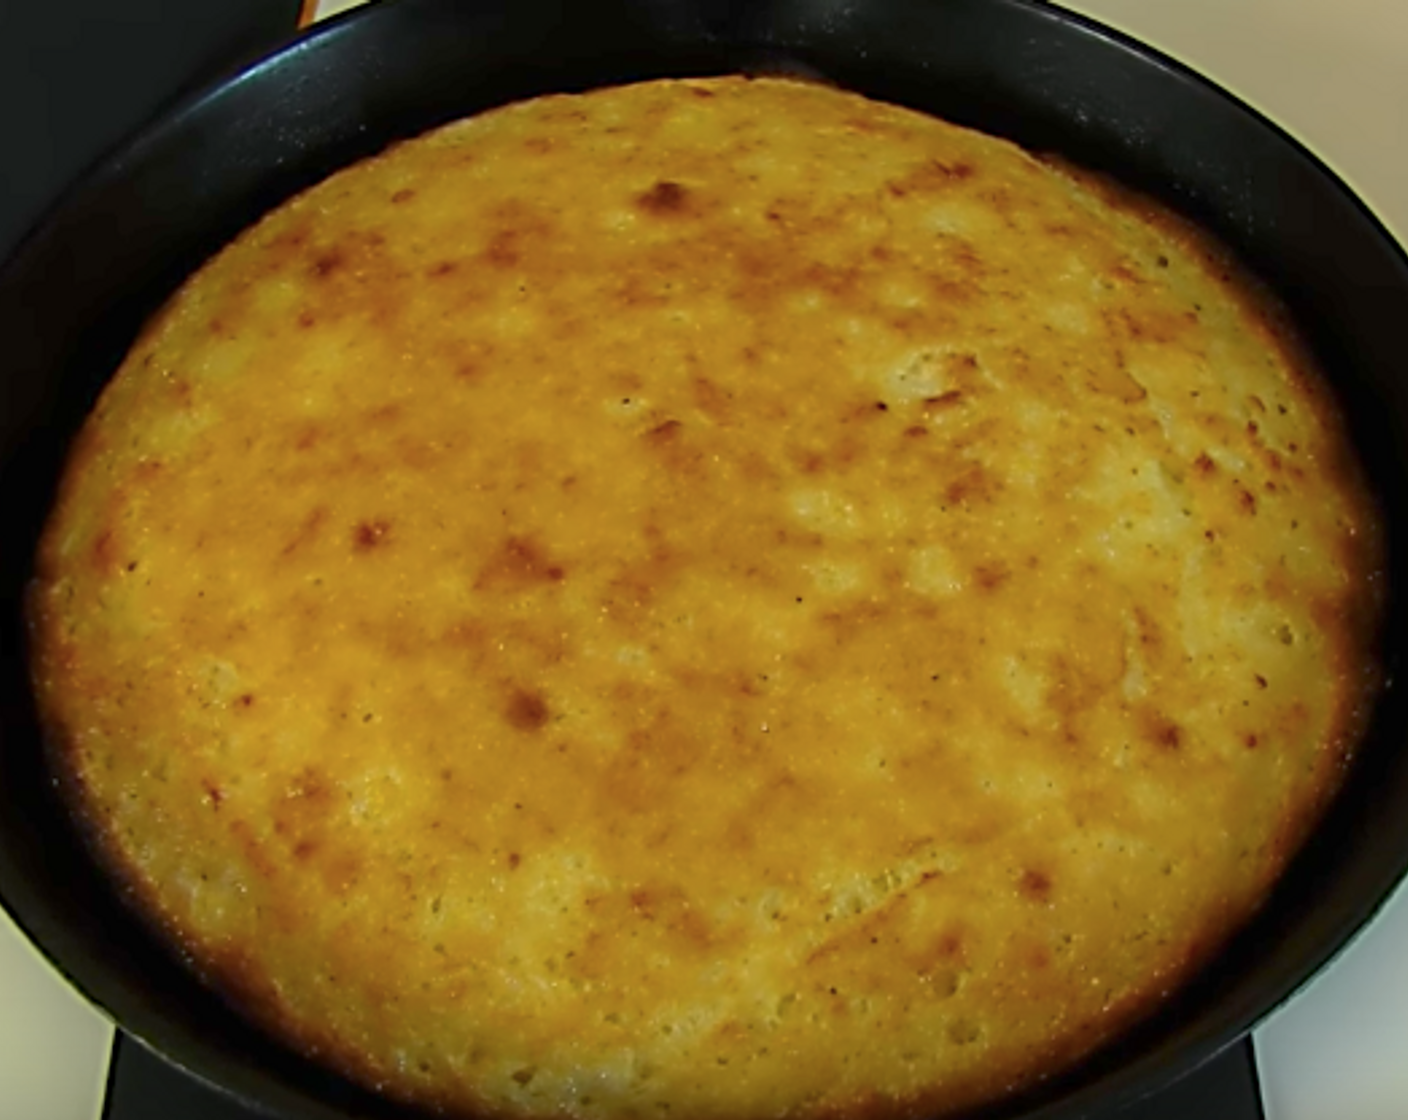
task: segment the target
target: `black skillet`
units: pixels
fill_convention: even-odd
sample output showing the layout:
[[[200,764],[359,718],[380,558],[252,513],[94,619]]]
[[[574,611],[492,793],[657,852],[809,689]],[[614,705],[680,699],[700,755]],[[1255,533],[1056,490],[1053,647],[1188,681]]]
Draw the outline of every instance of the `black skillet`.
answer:
[[[1370,214],[1319,162],[1273,126],[1184,68],[1090,22],[1034,0],[603,0],[389,0],[326,25],[271,58],[182,103],[97,168],[53,210],[0,271],[0,720],[0,895],[16,920],[71,980],[126,1029],[182,1066],[275,1114],[303,1118],[402,1117],[412,1114],[321,1070],[241,1022],[136,921],[86,855],[46,775],[26,681],[20,602],[34,544],[68,440],[141,322],[192,268],[259,213],[335,168],[431,125],[517,97],[669,74],[798,69],[1064,155],[1152,193],[1214,231],[1282,296],[1332,378],[1386,512],[1392,586],[1398,583],[1408,491],[1400,445],[1408,425],[1408,380],[1398,373],[1408,329],[1408,261]],[[1330,959],[1376,911],[1408,866],[1408,714],[1400,690],[1389,689],[1338,801],[1259,918],[1159,1014],[1081,1067],[987,1114],[1068,1120],[1151,1092],[1226,1048]],[[1390,675],[1399,663],[1402,604],[1391,597],[1383,651]]]

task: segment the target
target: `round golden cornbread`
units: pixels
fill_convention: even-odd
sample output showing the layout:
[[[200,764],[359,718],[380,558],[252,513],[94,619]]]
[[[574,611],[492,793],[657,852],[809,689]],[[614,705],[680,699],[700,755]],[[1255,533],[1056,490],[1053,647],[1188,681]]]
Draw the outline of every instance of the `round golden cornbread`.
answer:
[[[237,1006],[297,1046],[387,1094],[467,1114],[512,1117],[892,1117],[936,1114],[996,1097],[1065,1067],[1154,1007],[1254,911],[1336,786],[1374,686],[1376,520],[1330,400],[1263,299],[1195,234],[1151,205],[998,140],[810,82],[723,78],[656,82],[522,103],[444,127],[331,177],[251,227],[178,291],[137,342],[79,437],[39,553],[31,603],[35,689],[78,815],[146,913]]]

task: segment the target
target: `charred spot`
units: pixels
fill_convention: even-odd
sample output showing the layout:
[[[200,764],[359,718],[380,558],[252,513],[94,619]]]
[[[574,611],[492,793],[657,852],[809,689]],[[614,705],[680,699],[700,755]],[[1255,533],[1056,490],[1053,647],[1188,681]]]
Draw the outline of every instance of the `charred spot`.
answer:
[[[1214,461],[1208,453],[1204,450],[1194,461],[1193,466],[1199,473],[1205,476],[1209,475],[1215,471],[1216,465]]]
[[[352,534],[352,540],[354,551],[359,552],[366,552],[381,546],[386,542],[390,529],[390,524],[386,520],[380,519],[359,522],[355,527]]]
[[[889,407],[887,403],[883,401],[876,401],[873,406],[874,411],[884,412],[888,411]]]
[[[550,717],[550,711],[545,699],[540,693],[521,688],[517,688],[512,691],[505,709],[505,717],[509,724],[519,731],[532,732],[540,730],[546,725]]]
[[[1170,265],[1170,260],[1166,255],[1160,254],[1156,259],[1156,265],[1161,269],[1167,269]]]
[[[225,797],[223,789],[208,779],[202,782],[202,786],[213,810],[218,811]]]
[[[1256,749],[1259,744],[1259,736],[1255,733],[1247,733],[1243,738],[1243,745],[1248,749]]]
[[[247,709],[253,706],[255,698],[253,693],[244,693],[236,698],[235,702],[236,706],[243,709]]]
[[[1044,903],[1049,900],[1052,889],[1052,881],[1046,873],[1036,870],[1028,869],[1022,874],[1019,885],[1022,895],[1032,901]]]
[[[1238,505],[1245,514],[1249,515],[1255,515],[1257,508],[1257,501],[1255,495],[1250,491],[1244,487],[1240,487],[1238,494]]]
[[[416,197],[416,190],[409,188],[401,188],[392,193],[389,200],[394,204],[401,205],[410,201]]]
[[[638,208],[650,214],[663,215],[678,214],[686,208],[690,194],[681,183],[668,180],[660,180],[636,198],[636,204]]]
[[[1264,689],[1268,687],[1268,680],[1262,674],[1255,674],[1254,678],[1259,688]]]

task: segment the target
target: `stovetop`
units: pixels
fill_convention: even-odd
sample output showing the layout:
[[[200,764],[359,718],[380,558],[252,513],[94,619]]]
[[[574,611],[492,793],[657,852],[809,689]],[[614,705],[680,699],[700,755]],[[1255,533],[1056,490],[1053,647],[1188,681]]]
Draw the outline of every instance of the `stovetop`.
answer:
[[[0,148],[6,155],[0,182],[0,259],[61,185],[177,91],[293,32],[300,0],[244,0],[175,4],[160,0],[69,0],[53,4],[0,0]],[[1302,139],[1348,181],[1402,240],[1408,235],[1408,4],[1395,0],[1140,0],[1074,0],[1065,4],[1153,43],[1228,87]],[[1407,886],[1343,956],[1248,1039],[1153,1099],[1090,1120],[1173,1120],[1203,1114],[1229,1120],[1390,1120],[1408,1111],[1408,927]],[[0,1116],[26,1120],[252,1120],[257,1114],[185,1075],[118,1033],[55,975],[0,910]],[[362,0],[320,0],[318,16],[356,5]]]

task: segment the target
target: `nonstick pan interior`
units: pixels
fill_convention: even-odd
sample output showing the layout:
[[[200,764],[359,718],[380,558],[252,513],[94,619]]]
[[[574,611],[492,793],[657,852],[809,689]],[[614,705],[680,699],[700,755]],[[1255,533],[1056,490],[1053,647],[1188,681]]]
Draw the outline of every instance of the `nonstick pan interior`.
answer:
[[[440,122],[518,97],[671,74],[782,70],[808,73],[1060,154],[1155,195],[1218,234],[1282,297],[1330,374],[1385,510],[1392,584],[1401,565],[1408,390],[1398,372],[1408,308],[1408,261],[1366,209],[1313,158],[1285,135],[1185,69],[1061,9],[1025,0],[787,0],[745,4],[626,0],[587,4],[543,0],[386,0],[319,28],[277,55],[192,99],[152,126],[68,194],[0,272],[0,442],[0,514],[5,530],[0,566],[0,894],[17,920],[72,981],[127,1029],[182,1066],[279,1114],[295,1117],[404,1116],[408,1113],[288,1052],[231,1014],[134,918],[94,866],[54,794],[43,760],[26,678],[21,604],[31,553],[68,440],[144,319],[190,270],[258,214],[337,167]],[[1408,758],[1403,700],[1389,689],[1340,799],[1260,917],[1156,1017],[1073,1073],[993,1111],[992,1116],[1069,1117],[1150,1091],[1222,1049],[1302,983],[1370,917],[1408,866]],[[1402,605],[1390,594],[1384,658],[1390,675],[1398,668]]]

